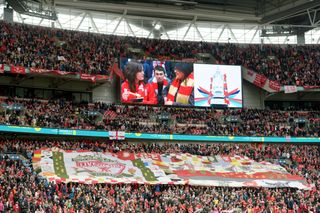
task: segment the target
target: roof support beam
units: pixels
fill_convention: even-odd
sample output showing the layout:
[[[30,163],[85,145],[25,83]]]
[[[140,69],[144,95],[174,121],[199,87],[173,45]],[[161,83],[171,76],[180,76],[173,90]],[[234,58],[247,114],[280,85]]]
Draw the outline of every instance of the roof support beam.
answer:
[[[203,42],[204,40],[204,39],[198,28],[196,24],[194,24],[194,26],[196,30],[198,35],[201,39]]]
[[[317,14],[317,10],[314,10],[313,13],[313,18],[312,15],[312,11],[308,9],[307,8],[307,12],[311,27],[312,26],[316,25],[315,24],[315,22]]]
[[[85,18],[87,14],[88,13],[84,13],[84,14],[76,29],[77,31],[81,25],[83,22],[83,21]]]
[[[87,12],[82,12],[84,13],[81,13],[75,16],[64,23],[63,24],[71,23],[71,22],[79,17],[81,17],[85,15],[86,13]],[[59,21],[59,18],[58,19]]]
[[[135,38],[136,36],[129,23],[125,17],[125,21],[130,32]]]
[[[193,22],[192,20],[189,24],[189,25],[184,35],[182,40],[184,40],[190,29],[193,23]]]
[[[127,10],[124,10],[124,11],[116,26],[114,29],[112,34],[116,34],[115,33],[123,19],[124,19],[127,13]]]
[[[231,35],[236,42],[238,43],[238,41],[232,30],[228,24],[227,26],[228,28],[231,34]]]
[[[62,30],[62,27],[63,29],[61,22],[59,21],[59,17],[56,21]]]
[[[250,43],[252,43],[255,37],[259,30],[259,27],[256,27],[256,30],[250,41]]]
[[[38,25],[40,26],[42,23],[44,19],[42,17]]]
[[[100,32],[95,23],[95,21],[94,21],[91,13],[88,13],[89,17],[91,21],[92,26],[93,26],[96,31],[96,32],[100,33]]]
[[[314,11],[313,21],[312,19],[313,25],[315,22],[317,14],[317,10]]]
[[[162,24],[161,27],[163,31],[166,35],[169,40],[170,38],[166,30]]]
[[[218,43],[226,27],[226,24],[224,24],[218,37],[217,41]]]
[[[147,38],[150,38],[151,35],[153,30],[150,30],[149,34],[148,34]],[[159,20],[157,20],[154,25],[155,27],[159,22]]]
[[[24,24],[25,17],[24,19],[19,12],[18,14],[17,12],[17,16],[19,20],[20,18],[20,21]]]

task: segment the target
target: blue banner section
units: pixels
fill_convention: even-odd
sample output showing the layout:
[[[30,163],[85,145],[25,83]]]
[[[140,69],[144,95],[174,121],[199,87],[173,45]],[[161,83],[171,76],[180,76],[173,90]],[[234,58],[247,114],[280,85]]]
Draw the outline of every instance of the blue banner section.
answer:
[[[140,133],[125,133],[125,138],[136,139],[143,139],[160,140],[173,140],[173,135],[165,134],[156,134]]]
[[[62,129],[58,129],[58,135],[63,135],[78,136],[95,137],[109,137],[109,132],[105,131],[101,131],[85,130],[78,130]]]
[[[36,128],[30,127],[14,126],[0,125],[0,131],[12,132],[27,133],[44,134],[57,135],[58,133],[58,129],[45,128],[35,127]]]
[[[266,137],[246,136],[208,136],[188,135],[172,135],[172,140],[178,140],[197,141],[201,141],[228,142],[266,142],[270,143],[275,142],[275,143],[280,142],[287,143],[285,142],[294,143],[320,143],[320,138],[318,137],[308,137],[310,138],[304,137]]]
[[[168,134],[160,134],[138,133],[125,133],[125,138],[132,139],[141,139],[158,140],[162,140],[195,141],[218,142],[264,142],[273,143],[271,142],[280,143],[320,143],[320,137],[289,137],[291,136],[283,137],[267,137],[245,136],[210,136],[190,135]],[[109,137],[109,132],[105,131],[81,130],[63,129],[43,128],[39,128],[14,126],[0,125],[0,131],[6,132],[27,133],[39,134],[58,135],[76,136],[97,137]]]

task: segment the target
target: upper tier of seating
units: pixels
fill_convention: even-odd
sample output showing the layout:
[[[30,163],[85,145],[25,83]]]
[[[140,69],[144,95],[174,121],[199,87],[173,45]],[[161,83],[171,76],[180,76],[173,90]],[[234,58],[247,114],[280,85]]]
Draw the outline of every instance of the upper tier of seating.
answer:
[[[4,64],[27,67],[43,68],[43,69],[85,73],[94,74],[109,74],[110,66],[114,59],[120,57],[139,58],[141,59],[145,57],[158,58],[166,57],[174,59],[189,58],[195,58],[197,53],[208,53],[212,55],[216,58],[218,63],[242,65],[266,76],[271,80],[275,80],[284,85],[313,86],[320,86],[320,45],[293,46],[263,45],[254,44],[250,45],[222,44],[199,42],[193,42],[170,40],[164,40],[129,37],[124,37],[71,31],[18,24],[9,24],[4,22],[0,22],[0,64]],[[143,53],[143,55],[137,55],[131,52],[129,48],[139,48]]]

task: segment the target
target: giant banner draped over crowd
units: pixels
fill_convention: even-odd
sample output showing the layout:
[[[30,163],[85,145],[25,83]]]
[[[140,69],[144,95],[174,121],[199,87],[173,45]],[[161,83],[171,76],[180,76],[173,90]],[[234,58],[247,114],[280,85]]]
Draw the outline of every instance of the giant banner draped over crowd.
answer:
[[[92,152],[84,150],[72,151],[64,150],[57,148],[47,148],[34,151],[33,164],[34,169],[42,176],[46,178],[50,181],[63,182],[77,182],[89,184],[100,183],[115,183],[180,184],[211,186],[220,186],[241,187],[245,186],[262,187],[290,187],[304,189],[309,189],[311,188],[302,177],[289,174],[283,167],[267,162],[256,162],[246,157],[240,156],[222,156],[220,155],[207,157],[188,154],[189,153],[173,154],[156,154],[134,153],[121,152],[115,153],[108,153]]]

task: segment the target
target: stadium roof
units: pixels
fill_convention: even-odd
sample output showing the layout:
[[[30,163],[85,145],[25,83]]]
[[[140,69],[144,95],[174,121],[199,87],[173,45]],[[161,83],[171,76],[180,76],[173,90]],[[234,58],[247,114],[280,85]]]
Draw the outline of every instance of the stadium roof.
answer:
[[[193,20],[209,22],[245,23],[262,24],[283,24],[308,25],[315,24],[314,20],[320,20],[320,13],[313,13],[320,9],[320,0],[230,0],[138,0],[134,1],[130,0],[55,0],[56,6],[73,8],[74,9],[83,9],[93,11],[115,13],[136,16],[171,19],[186,20]]]
[[[15,21],[44,26],[54,26],[65,29],[120,35],[128,35],[140,37],[170,39],[217,42],[258,43],[264,38],[264,42],[284,44],[297,43],[297,37],[304,34],[306,43],[320,43],[320,0],[138,0],[134,1],[130,0],[19,0],[0,0],[3,8],[6,2],[16,2],[32,2],[38,4],[42,9],[46,5],[56,11],[58,18],[53,25],[42,18],[37,19],[22,13],[15,15]],[[4,15],[0,13],[1,18]]]

